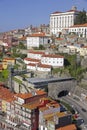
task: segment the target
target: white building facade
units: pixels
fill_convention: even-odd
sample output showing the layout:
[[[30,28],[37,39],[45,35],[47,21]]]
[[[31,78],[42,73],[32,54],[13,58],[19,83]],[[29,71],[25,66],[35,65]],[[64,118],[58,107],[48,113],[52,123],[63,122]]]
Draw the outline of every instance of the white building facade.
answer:
[[[76,33],[79,37],[86,37],[87,39],[87,23],[84,24],[76,25],[70,27],[69,29],[69,33],[74,33],[72,32]]]
[[[34,71],[45,72],[51,72],[51,66],[50,65],[40,64],[33,64],[31,63],[27,65],[27,69]]]
[[[55,12],[50,15],[50,33],[53,34],[58,34],[56,33],[60,32],[64,29],[68,29],[69,27],[74,25],[76,16],[78,15],[79,11],[78,12],[76,7],[72,7],[72,9],[66,12]]]
[[[41,59],[42,55],[46,53],[42,52],[38,51],[39,52],[35,51],[37,52],[30,50],[29,51],[27,55],[28,58],[39,59]]]
[[[46,54],[42,56],[41,61],[42,64],[51,65],[53,67],[63,67],[64,65],[64,57],[59,55],[55,55],[47,54],[49,55]]]
[[[64,56],[52,54],[45,54],[45,52],[33,51],[32,50],[28,52],[27,56],[28,57],[24,59],[24,63],[26,64],[27,68],[27,69],[35,71],[52,72],[51,71],[52,67],[55,67],[53,68],[58,67],[59,68],[60,67],[64,67]]]
[[[28,37],[27,38],[27,49],[29,49],[33,47],[39,47],[41,45],[47,44],[48,43],[48,39],[50,39],[44,34],[46,33],[39,33],[37,34],[32,34]]]

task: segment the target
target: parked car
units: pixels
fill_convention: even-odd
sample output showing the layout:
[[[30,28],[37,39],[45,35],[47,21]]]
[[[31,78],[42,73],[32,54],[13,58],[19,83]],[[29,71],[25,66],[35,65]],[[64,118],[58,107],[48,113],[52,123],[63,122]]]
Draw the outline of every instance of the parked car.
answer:
[[[83,112],[87,112],[87,110],[83,108],[81,109]]]

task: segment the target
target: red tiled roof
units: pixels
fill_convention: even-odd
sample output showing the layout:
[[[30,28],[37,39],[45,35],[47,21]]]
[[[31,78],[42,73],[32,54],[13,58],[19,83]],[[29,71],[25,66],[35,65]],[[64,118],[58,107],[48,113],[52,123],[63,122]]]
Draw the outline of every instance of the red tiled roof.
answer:
[[[45,52],[38,51],[37,53],[37,51],[29,50],[29,53],[38,54],[45,54]]]
[[[41,57],[43,57],[56,58],[64,58],[64,56],[58,55],[48,54],[46,54]]]
[[[64,13],[62,12],[56,11],[51,14],[53,14]]]
[[[62,38],[56,38],[56,40],[65,40]]]
[[[32,97],[32,94],[30,93],[19,93],[15,96],[22,98],[22,99],[26,99]]]
[[[71,26],[70,28],[81,27],[87,27],[87,23],[83,24],[79,24]]]
[[[10,102],[17,100],[13,97],[12,98],[6,99],[5,100],[5,101]]]
[[[37,95],[41,95],[46,94],[46,92],[42,90],[36,90]]]
[[[66,12],[79,12],[81,11],[75,10],[69,10]]]
[[[32,93],[20,93],[15,96],[22,98],[23,99],[25,99],[33,97]],[[41,95],[46,94],[46,92],[41,90],[36,90],[35,93],[36,93],[35,97],[37,95]]]
[[[36,59],[28,58],[26,58],[23,60],[35,62],[40,62],[40,60]]]
[[[29,63],[28,66],[35,66],[37,65],[33,63]]]
[[[11,92],[10,91],[10,90],[1,86],[0,87],[0,98],[5,100],[9,99],[13,99],[14,98],[14,94]]]
[[[4,62],[6,60],[16,60],[14,58],[10,58],[6,57],[8,58],[3,58]]]
[[[63,127],[61,127],[55,130],[77,130],[76,126],[74,125],[76,124],[71,124]]]
[[[29,37],[45,37],[46,36],[45,33],[36,33],[29,35]]]
[[[82,46],[82,48],[87,48],[87,46]]]
[[[51,68],[51,65],[41,64],[39,64],[38,67],[45,68]]]

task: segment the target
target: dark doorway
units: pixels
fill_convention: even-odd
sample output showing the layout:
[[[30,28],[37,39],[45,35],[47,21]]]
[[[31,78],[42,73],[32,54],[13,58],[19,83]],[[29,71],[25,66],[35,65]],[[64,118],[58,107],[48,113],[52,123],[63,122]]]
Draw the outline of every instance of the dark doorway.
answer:
[[[61,91],[58,95],[58,97],[62,97],[68,95],[69,92],[66,90]]]

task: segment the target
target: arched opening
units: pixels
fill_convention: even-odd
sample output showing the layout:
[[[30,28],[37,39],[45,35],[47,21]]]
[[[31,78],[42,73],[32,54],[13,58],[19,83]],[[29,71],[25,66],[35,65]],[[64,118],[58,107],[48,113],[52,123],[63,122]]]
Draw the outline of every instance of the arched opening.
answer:
[[[62,97],[68,95],[69,92],[66,90],[61,91],[58,95],[58,97]]]

